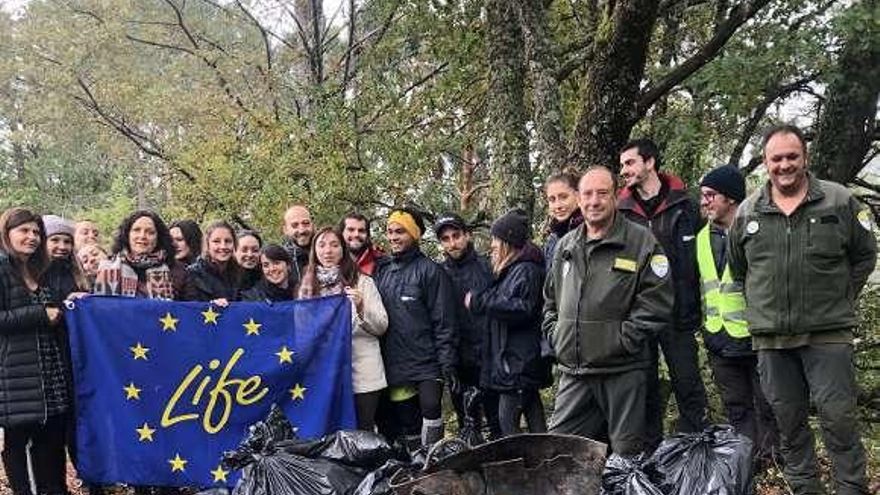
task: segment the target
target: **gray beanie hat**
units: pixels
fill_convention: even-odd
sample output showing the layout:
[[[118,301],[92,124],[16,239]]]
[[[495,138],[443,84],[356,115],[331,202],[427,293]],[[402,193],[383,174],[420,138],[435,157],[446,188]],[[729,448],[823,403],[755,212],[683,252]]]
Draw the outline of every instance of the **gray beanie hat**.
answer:
[[[75,230],[73,223],[57,215],[44,215],[42,218],[45,228],[47,238],[57,234],[65,234],[73,238]]]

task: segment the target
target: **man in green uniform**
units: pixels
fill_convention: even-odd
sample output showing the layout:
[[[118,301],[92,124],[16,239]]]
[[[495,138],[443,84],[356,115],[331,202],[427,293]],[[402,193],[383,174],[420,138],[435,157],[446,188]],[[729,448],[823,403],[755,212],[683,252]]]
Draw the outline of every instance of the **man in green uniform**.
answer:
[[[650,231],[617,213],[616,181],[610,170],[603,167],[595,167],[588,170],[580,179],[578,203],[585,219],[583,226],[568,233],[559,241],[544,289],[545,300],[543,329],[553,344],[562,373],[550,430],[555,433],[566,433],[595,438],[608,434],[614,451],[624,455],[633,455],[643,451],[645,440],[647,373],[651,365],[651,354],[648,345],[653,335],[670,324],[674,297],[668,260]]]
[[[757,351],[761,385],[777,419],[785,464],[784,473],[796,495],[824,493],[819,481],[813,435],[807,420],[811,400],[821,420],[825,446],[833,465],[833,481],[838,495],[866,494],[866,460],[856,418],[856,388],[853,361],[853,329],[857,322],[854,306],[858,295],[875,266],[877,247],[870,215],[842,185],[814,178],[807,170],[807,150],[802,132],[794,126],[773,127],[764,135],[763,156],[769,178],[768,183],[740,204],[729,235],[730,264],[734,280],[744,283],[747,322]]]

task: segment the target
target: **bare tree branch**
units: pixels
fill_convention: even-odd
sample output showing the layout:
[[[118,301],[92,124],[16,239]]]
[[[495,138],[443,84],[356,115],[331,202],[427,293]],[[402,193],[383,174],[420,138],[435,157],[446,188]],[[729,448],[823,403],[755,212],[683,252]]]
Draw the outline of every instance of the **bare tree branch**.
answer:
[[[654,103],[676,86],[717,56],[729,39],[733,36],[740,26],[750,19],[771,0],[746,0],[733,7],[727,19],[719,25],[713,37],[692,56],[683,62],[660,80],[648,86],[643,92],[637,104],[637,115],[644,116]]]
[[[135,42],[166,49],[183,52],[191,55],[195,55],[195,52],[187,48],[160,42],[143,39],[126,33],[125,37],[130,40]]]
[[[766,89],[763,98],[755,107],[752,111],[750,116],[743,125],[741,129],[740,135],[732,151],[727,163],[737,166],[740,162],[745,148],[754,134],[757,127],[765,115],[768,108],[779,99],[801,90],[817,77],[817,75],[809,75],[791,83]]]

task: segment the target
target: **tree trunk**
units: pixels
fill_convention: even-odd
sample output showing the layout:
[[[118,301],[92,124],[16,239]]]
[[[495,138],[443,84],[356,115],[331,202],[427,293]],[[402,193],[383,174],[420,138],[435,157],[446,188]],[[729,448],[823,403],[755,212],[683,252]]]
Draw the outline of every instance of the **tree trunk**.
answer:
[[[490,76],[488,106],[491,143],[491,196],[494,200],[494,211],[499,212],[515,207],[522,208],[531,214],[534,204],[534,193],[532,183],[532,173],[529,162],[529,148],[526,127],[527,118],[524,102],[524,81],[526,73],[523,36],[517,20],[515,6],[507,0],[488,0],[486,4],[487,22],[487,53]]]
[[[594,165],[611,166],[615,171],[618,167],[618,152],[628,138],[632,128],[638,120],[637,103],[645,69],[649,45],[657,18],[659,0],[620,0],[613,3],[613,10],[605,14],[597,31],[591,64],[588,69],[582,97],[582,106],[572,139],[572,155],[580,169]]]
[[[533,120],[535,128],[534,144],[535,160],[539,170],[549,173],[564,169],[567,153],[563,142],[562,115],[560,100],[559,84],[555,77],[559,68],[552,49],[552,36],[548,29],[547,12],[547,3],[543,0],[518,0],[517,3],[533,90]]]
[[[828,85],[826,101],[816,128],[816,137],[813,143],[811,168],[821,177],[845,184],[853,180],[864,166],[863,160],[869,149],[875,133],[878,98],[880,94],[880,34],[875,26],[876,21],[871,20],[880,6],[880,0],[865,0],[860,4],[854,5],[851,20],[853,26],[848,33],[832,79]]]

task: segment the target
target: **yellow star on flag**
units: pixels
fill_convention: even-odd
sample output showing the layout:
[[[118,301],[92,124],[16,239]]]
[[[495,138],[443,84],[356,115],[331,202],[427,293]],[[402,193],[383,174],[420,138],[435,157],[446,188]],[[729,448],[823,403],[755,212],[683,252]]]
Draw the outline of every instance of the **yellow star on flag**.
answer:
[[[136,428],[136,431],[139,435],[139,441],[143,442],[144,441],[148,441],[153,442],[153,434],[156,430],[149,427],[149,425],[145,422],[141,428]]]
[[[307,388],[298,383],[296,383],[293,389],[288,390],[291,392],[292,400],[300,399],[304,399],[304,395],[307,390]]]
[[[140,399],[139,395],[142,390],[138,388],[131,382],[125,387],[122,388],[126,393],[126,399],[130,400],[133,399]]]
[[[289,350],[286,346],[283,346],[281,350],[274,354],[279,357],[279,364],[285,362],[293,364],[292,359],[293,352]]]
[[[180,457],[179,453],[176,453],[175,458],[167,461],[171,464],[171,471],[174,472],[180,471],[181,472],[185,471],[185,465],[188,461]]]
[[[220,315],[220,313],[214,311],[214,307],[210,307],[205,311],[201,312],[204,318],[204,324],[212,324],[217,325],[218,322],[217,319]]]
[[[139,342],[134,346],[129,348],[133,354],[135,360],[140,359],[147,360],[147,352],[151,349],[141,346],[143,345]]]
[[[162,331],[176,331],[176,325],[179,320],[173,317],[170,312],[166,312],[163,318],[158,319],[163,326]]]
[[[255,322],[251,317],[248,322],[242,325],[246,330],[246,335],[259,335],[259,329],[261,328],[262,324]]]
[[[214,477],[214,483],[221,482],[227,482],[227,478],[226,478],[229,473],[229,471],[223,469],[221,465],[218,465],[216,469],[210,472]]]

